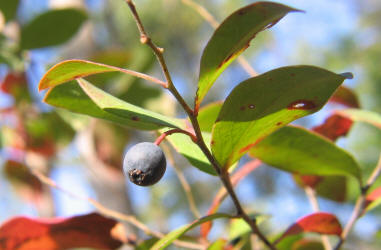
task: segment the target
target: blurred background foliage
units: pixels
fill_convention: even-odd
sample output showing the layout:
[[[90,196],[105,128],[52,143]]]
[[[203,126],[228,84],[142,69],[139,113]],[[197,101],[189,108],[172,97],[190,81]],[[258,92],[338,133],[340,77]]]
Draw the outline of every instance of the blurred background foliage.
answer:
[[[138,31],[126,5],[123,0],[41,0],[37,1],[19,0],[0,0],[0,140],[0,223],[15,215],[24,214],[34,216],[65,216],[84,213],[94,210],[87,202],[73,199],[42,184],[30,173],[30,169],[37,168],[53,179],[60,185],[75,192],[95,198],[112,209],[133,214],[153,228],[164,232],[194,220],[176,172],[181,171],[189,183],[200,213],[204,216],[221,185],[217,179],[194,168],[181,156],[173,154],[177,170],[170,166],[164,179],[152,188],[142,188],[126,184],[121,170],[124,151],[131,145],[140,141],[154,141],[157,134],[137,131],[51,107],[42,102],[43,94],[37,91],[38,82],[49,67],[65,59],[86,59],[163,77],[151,51],[140,43]],[[260,73],[281,66],[292,64],[313,64],[337,72],[352,71],[355,76],[353,81],[346,81],[346,86],[355,90],[362,108],[381,113],[381,2],[376,0],[305,1],[284,0],[278,1],[305,10],[306,14],[291,14],[269,31],[259,35],[244,54],[252,66]],[[193,103],[201,51],[214,30],[193,9],[180,0],[136,0],[137,7],[146,28],[157,45],[165,49],[165,56],[177,87],[188,102]],[[312,211],[303,191],[294,181],[291,175],[262,165],[247,177],[236,189],[247,211],[270,215],[263,226],[272,232],[280,232],[299,217]],[[129,102],[167,115],[185,117],[183,112],[168,93],[149,83],[118,73],[107,73],[88,77],[92,83]],[[356,123],[346,138],[338,139],[338,145],[350,151],[358,160],[367,174],[376,164],[381,146],[381,132],[368,125]],[[380,242],[380,209],[376,209],[358,222],[347,249],[376,249]],[[347,220],[358,192],[350,179],[346,189],[338,191],[340,198],[330,195],[336,183],[331,183],[324,197],[319,197],[322,211],[333,211],[343,223]],[[233,64],[219,79],[204,102],[223,100],[235,85],[249,76],[238,64]],[[238,8],[254,1],[240,0],[198,1],[220,21]],[[296,122],[309,128],[322,122],[332,110],[341,107],[330,103],[320,113]],[[210,236],[211,241],[223,235],[228,238],[226,223],[217,220]],[[234,211],[228,198],[220,210]],[[247,156],[240,164],[251,159]]]

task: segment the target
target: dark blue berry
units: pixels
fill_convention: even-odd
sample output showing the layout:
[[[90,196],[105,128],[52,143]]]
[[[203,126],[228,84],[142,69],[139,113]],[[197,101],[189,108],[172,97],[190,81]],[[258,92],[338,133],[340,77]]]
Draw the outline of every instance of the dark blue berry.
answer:
[[[164,154],[160,147],[153,143],[146,142],[142,142],[135,145],[128,150],[125,156],[124,161],[123,168],[125,175],[129,177],[130,181],[137,185],[143,186],[147,186],[152,185],[156,183],[161,179],[165,172],[166,168],[166,159]]]

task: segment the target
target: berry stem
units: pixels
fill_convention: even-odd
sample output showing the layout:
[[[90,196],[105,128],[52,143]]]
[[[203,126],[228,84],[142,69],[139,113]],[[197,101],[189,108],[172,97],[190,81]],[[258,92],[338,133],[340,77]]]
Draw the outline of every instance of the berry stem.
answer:
[[[158,137],[154,143],[154,144],[158,145],[162,144],[161,143],[166,137],[175,133],[182,133],[189,136],[192,140],[194,142],[198,141],[197,140],[197,137],[193,134],[191,132],[180,129],[173,129],[165,132]]]

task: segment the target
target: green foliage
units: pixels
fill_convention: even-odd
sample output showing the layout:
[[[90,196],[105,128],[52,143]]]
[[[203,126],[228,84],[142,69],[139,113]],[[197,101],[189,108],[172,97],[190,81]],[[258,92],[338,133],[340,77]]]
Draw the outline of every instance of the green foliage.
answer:
[[[163,115],[150,111],[128,103],[121,100],[111,95],[96,87],[87,81],[83,79],[76,79],[83,90],[101,109],[105,111],[119,116],[125,118],[129,126],[136,127],[140,129],[145,129],[149,130],[154,129],[158,129],[162,127],[166,127],[179,128],[181,125],[180,121],[173,118],[163,116]]]
[[[236,11],[223,21],[223,22],[216,30],[206,46],[203,53],[200,64],[200,73],[199,77],[198,90],[196,95],[195,104],[196,109],[197,109],[210,88],[218,77],[234,59],[238,57],[249,45],[250,41],[255,37],[257,33],[273,26],[288,13],[297,10],[284,5],[268,2],[259,2],[247,6]]]
[[[299,118],[313,113],[321,109],[339,85],[346,79],[342,76],[323,69],[311,66],[290,66],[273,70],[261,75],[249,79],[241,83],[236,87],[232,91],[226,99],[223,105],[213,129],[212,138],[212,152],[223,168],[228,168],[233,164],[253,146],[271,133],[285,125]]]
[[[112,72],[119,71],[123,72],[123,69],[111,66],[93,62],[82,60],[69,60],[60,63],[51,68],[44,76],[41,80],[39,86],[39,90],[43,90],[45,89],[54,87],[58,85],[75,79],[81,77],[85,77],[90,75],[108,72]]]
[[[172,135],[168,137],[168,141],[171,143],[178,153],[182,154],[192,165],[202,171],[212,175],[216,175],[216,173],[209,161],[198,146],[194,143],[192,141],[189,136],[179,133]],[[203,133],[203,137],[208,146],[211,138],[211,133]]]
[[[50,46],[54,46],[59,45],[67,41],[76,34],[81,26],[87,18],[87,14],[81,10],[68,8],[70,9],[49,10],[51,11],[43,13],[35,18],[24,26],[21,31],[20,48],[25,50],[30,49],[35,49]]]
[[[273,133],[261,141],[250,150],[250,154],[258,158],[262,161],[272,166],[289,172],[307,175],[306,174],[323,176],[336,175],[341,175],[352,176],[356,178],[361,182],[361,174],[358,164],[351,155],[331,142],[316,134],[301,128],[286,126]]]
[[[186,225],[174,230],[161,239],[157,242],[155,244],[151,249],[156,250],[160,249],[164,249],[169,245],[175,240],[180,237],[188,231],[201,224],[209,221],[221,218],[230,218],[234,217],[234,216],[227,214],[217,213],[219,214],[215,214],[203,217],[197,220],[190,224]]]
[[[16,16],[19,3],[19,0],[10,0],[12,1],[2,0],[4,1],[0,1],[0,10],[3,14],[6,22],[12,20]]]
[[[201,130],[207,132],[212,132],[212,130],[213,126],[217,119],[223,103],[221,102],[217,102],[206,105],[199,110],[199,112],[198,117],[197,117],[200,127]]]

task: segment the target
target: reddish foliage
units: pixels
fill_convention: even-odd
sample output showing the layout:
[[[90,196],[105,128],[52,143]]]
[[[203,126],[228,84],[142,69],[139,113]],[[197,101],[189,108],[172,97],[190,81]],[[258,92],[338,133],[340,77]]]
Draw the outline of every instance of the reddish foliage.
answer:
[[[302,176],[297,176],[295,177],[300,177],[301,182],[306,186],[308,186],[312,188],[315,188],[323,179],[324,178],[320,176],[308,175],[300,175]]]
[[[381,187],[378,187],[369,194],[366,197],[365,209],[367,207],[373,202],[381,198]]]
[[[277,241],[278,242],[287,236],[298,234],[304,232],[311,232],[323,234],[340,235],[342,231],[342,228],[338,220],[335,215],[329,213],[321,212],[311,214],[300,219],[295,223],[289,227],[286,231]]]
[[[33,219],[25,217],[17,217],[10,220],[0,227],[0,249],[7,250],[16,249],[43,249],[47,250],[54,249],[64,249],[81,247],[85,247],[101,249],[114,249],[120,246],[121,242],[111,237],[111,230],[118,223],[114,220],[106,218],[96,213],[86,215],[73,217],[69,218],[39,219]]]
[[[14,90],[15,89],[24,85],[26,85],[26,78],[24,73],[9,73],[5,78],[3,81],[0,86],[0,90],[5,93],[9,94],[13,94]]]
[[[313,128],[313,132],[314,131],[328,138],[333,141],[337,140],[339,137],[344,136],[348,133],[351,127],[353,122],[349,119],[336,114],[334,114],[326,119],[323,124],[320,125]]]
[[[340,86],[329,100],[329,102],[333,102],[341,104],[346,106],[350,108],[358,108],[360,107],[356,94],[350,89],[343,86]]]

